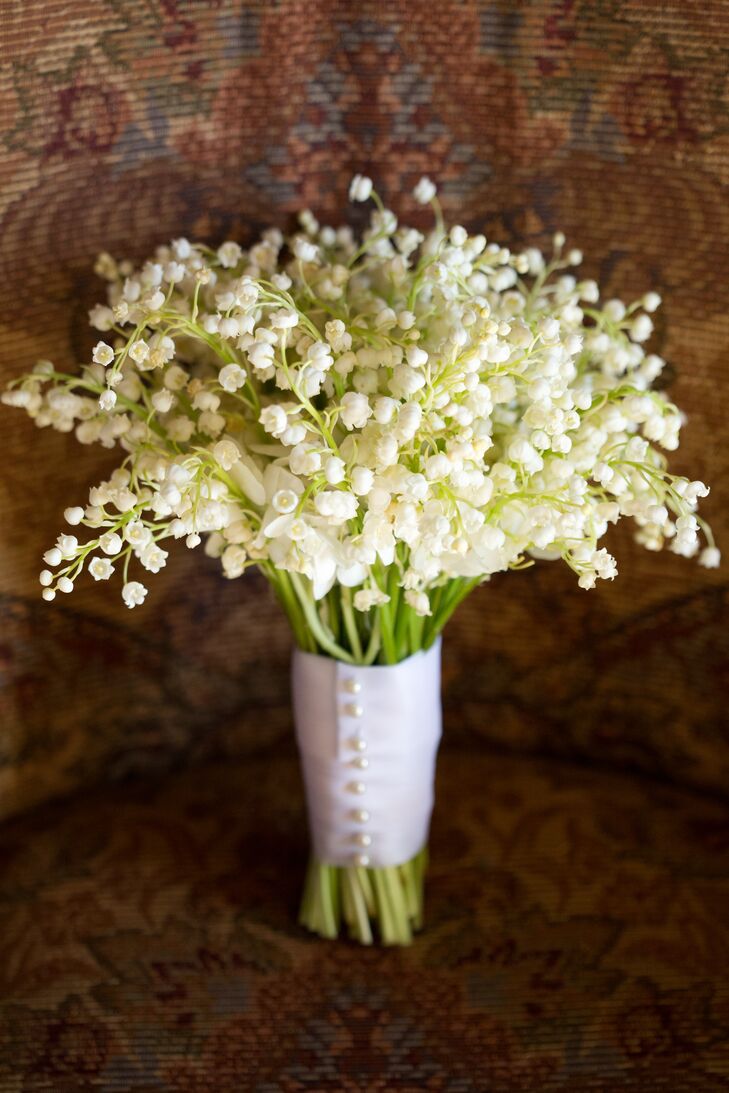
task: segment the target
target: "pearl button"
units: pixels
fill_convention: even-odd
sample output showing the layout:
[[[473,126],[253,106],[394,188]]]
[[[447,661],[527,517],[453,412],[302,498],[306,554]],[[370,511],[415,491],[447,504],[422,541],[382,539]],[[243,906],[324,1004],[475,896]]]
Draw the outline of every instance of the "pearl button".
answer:
[[[345,708],[345,713],[354,718],[359,718],[363,716],[364,711],[362,706],[358,704],[354,703],[349,703]]]
[[[361,684],[356,680],[351,678],[346,680],[344,684],[344,688],[348,693],[352,694],[356,694],[360,693],[361,689]]]
[[[368,866],[370,862],[370,859],[368,855],[363,853],[355,855],[354,861],[357,866],[364,867]]]
[[[363,809],[353,810],[352,817],[356,822],[361,823],[366,823],[370,818],[370,814],[367,810]]]
[[[356,757],[352,762],[352,766],[359,769],[366,769],[369,765],[369,760],[365,757]]]
[[[365,833],[360,833],[355,836],[354,840],[359,846],[364,847],[368,847],[372,844],[372,839],[370,835]]]
[[[367,741],[360,737],[354,737],[351,741],[351,746],[354,750],[362,752],[367,749]]]
[[[350,792],[358,795],[362,795],[366,792],[366,788],[365,783],[360,781],[356,781],[349,784],[348,788]]]

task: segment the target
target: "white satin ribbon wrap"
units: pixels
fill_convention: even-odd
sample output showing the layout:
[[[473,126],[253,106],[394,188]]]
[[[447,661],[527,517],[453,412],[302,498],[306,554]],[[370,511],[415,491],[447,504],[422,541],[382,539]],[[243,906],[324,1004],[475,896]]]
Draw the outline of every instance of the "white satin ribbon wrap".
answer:
[[[429,649],[392,666],[359,666],[295,650],[292,666],[293,700],[297,739],[302,761],[313,850],[318,861],[334,865],[366,864],[373,866],[397,865],[408,861],[426,844],[433,801],[435,762],[442,726],[440,691],[440,639]]]

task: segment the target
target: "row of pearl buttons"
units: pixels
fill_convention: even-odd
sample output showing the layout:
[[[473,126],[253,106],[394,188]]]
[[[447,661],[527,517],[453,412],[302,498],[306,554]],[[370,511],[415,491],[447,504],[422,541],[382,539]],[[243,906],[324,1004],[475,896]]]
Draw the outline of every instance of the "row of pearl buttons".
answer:
[[[369,765],[369,760],[362,754],[367,748],[367,741],[358,733],[349,742],[351,748],[359,753],[349,764],[357,770],[366,770]],[[352,718],[361,718],[365,711],[359,703],[353,702],[345,705],[344,712]],[[365,831],[361,831],[353,836],[353,840],[360,848],[368,848],[372,842],[371,836]],[[365,809],[360,808],[352,811],[351,816],[354,821],[359,824],[366,824],[370,818],[370,813]],[[357,680],[350,678],[344,682],[344,689],[348,694],[355,695],[359,694],[361,690],[361,684]],[[347,788],[353,795],[362,795],[366,793],[366,784],[362,781],[352,781]],[[365,867],[369,865],[370,859],[368,854],[361,851],[354,855],[353,860],[355,865]]]

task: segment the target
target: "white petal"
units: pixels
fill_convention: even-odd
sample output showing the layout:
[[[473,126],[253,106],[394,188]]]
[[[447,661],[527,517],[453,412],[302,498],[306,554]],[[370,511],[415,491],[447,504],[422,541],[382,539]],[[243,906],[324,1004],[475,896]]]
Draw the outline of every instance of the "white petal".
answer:
[[[263,478],[260,471],[250,459],[243,455],[230,472],[231,478],[239,485],[254,504],[259,505],[264,505],[266,501],[266,493],[263,483]]]

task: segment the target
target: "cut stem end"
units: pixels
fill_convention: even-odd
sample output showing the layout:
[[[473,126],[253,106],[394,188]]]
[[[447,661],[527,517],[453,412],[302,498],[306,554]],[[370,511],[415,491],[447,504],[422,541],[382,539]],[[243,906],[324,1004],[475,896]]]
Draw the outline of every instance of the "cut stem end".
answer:
[[[368,946],[378,939],[383,945],[409,945],[412,941],[414,932],[422,928],[424,878],[427,865],[427,846],[409,861],[401,865],[381,867],[335,866],[320,862],[312,857],[308,867],[299,920],[304,927],[321,937],[333,939],[345,932],[352,939]]]

